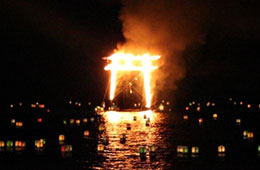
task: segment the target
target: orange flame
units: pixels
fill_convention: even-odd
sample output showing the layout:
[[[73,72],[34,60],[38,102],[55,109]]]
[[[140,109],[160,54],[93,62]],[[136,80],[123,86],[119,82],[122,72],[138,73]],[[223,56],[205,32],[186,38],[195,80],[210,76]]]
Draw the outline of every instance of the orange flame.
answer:
[[[151,55],[148,53],[141,55],[134,55],[130,53],[116,52],[110,56],[103,59],[111,60],[111,63],[105,67],[105,70],[110,70],[111,72],[110,93],[110,100],[113,100],[115,96],[116,85],[118,80],[117,79],[117,73],[120,71],[141,71],[143,75],[144,79],[145,99],[146,103],[146,107],[150,108],[151,106],[152,95],[151,88],[151,71],[157,69],[158,67],[156,66],[152,66],[152,62],[153,60],[157,60],[161,57],[157,55]]]

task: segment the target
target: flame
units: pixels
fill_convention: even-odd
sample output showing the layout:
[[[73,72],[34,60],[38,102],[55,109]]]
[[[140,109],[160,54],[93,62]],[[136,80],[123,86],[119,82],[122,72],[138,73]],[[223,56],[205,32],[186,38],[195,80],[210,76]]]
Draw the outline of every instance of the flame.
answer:
[[[148,53],[141,55],[135,55],[130,53],[116,52],[110,56],[103,59],[110,60],[111,60],[111,63],[105,67],[105,70],[110,70],[111,72],[110,93],[110,100],[113,100],[115,96],[116,85],[118,80],[117,79],[117,73],[120,71],[141,71],[143,75],[144,79],[145,98],[146,106],[146,107],[150,108],[151,106],[152,95],[151,90],[151,71],[156,69],[159,67],[155,66],[152,66],[152,62],[153,60],[157,60],[161,57],[157,55],[151,55]]]

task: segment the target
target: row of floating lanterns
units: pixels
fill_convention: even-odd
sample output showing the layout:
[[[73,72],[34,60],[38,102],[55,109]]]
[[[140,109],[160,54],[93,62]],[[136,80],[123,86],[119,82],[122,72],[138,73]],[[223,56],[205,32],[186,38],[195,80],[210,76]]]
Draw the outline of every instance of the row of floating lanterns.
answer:
[[[82,118],[82,120],[80,119],[76,119],[72,118],[70,119],[69,120],[69,124],[72,125],[77,124],[75,125],[79,126],[81,125],[81,121],[84,125],[85,124],[88,122],[88,118]],[[94,116],[93,118],[92,116],[90,119],[90,123],[91,121],[93,123],[95,120]],[[63,120],[63,124],[66,125],[68,124],[67,120]]]
[[[14,146],[15,148],[15,150],[21,150],[25,149],[26,145],[26,142],[25,141],[21,141],[17,140],[16,141],[8,140],[6,142],[4,141],[0,141],[0,151],[2,151],[6,148],[8,150],[12,150],[13,148]]]

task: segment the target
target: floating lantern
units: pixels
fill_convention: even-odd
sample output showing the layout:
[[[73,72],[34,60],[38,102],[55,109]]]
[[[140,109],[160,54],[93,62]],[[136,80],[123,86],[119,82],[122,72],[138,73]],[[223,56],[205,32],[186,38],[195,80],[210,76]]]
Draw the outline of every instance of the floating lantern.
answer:
[[[60,136],[59,134],[59,143],[62,144],[64,143],[65,139],[65,135],[61,134]]]
[[[188,153],[188,148],[189,147],[185,146],[178,145],[177,148],[177,153]]]
[[[147,117],[145,113],[143,117],[145,120]]]
[[[99,131],[104,131],[105,128],[103,124],[100,124],[99,127]]]
[[[209,107],[210,106],[210,102],[207,102],[206,106]]]
[[[186,105],[185,110],[188,111],[189,109],[188,105],[187,107]]]
[[[248,131],[244,130],[246,131],[243,131],[243,137],[245,140],[248,136]]]
[[[39,105],[39,102],[36,102],[36,105]]]
[[[243,103],[244,102],[240,101],[240,105],[243,105]]]
[[[195,101],[193,101],[192,103],[194,106],[195,102]]]
[[[220,145],[219,147],[218,145],[218,156],[220,157],[224,157],[225,155],[225,150],[226,152],[225,147],[224,145]]]
[[[247,104],[247,108],[251,108],[251,104]]]
[[[218,115],[216,114],[218,113],[214,113],[213,115],[213,119],[216,120],[217,120]]]
[[[62,145],[61,148],[61,152],[72,152],[72,145]]]
[[[170,102],[168,100],[166,104],[169,105],[170,105]]]
[[[200,125],[203,123],[203,118],[199,118],[198,121]]]
[[[190,101],[189,106],[192,106],[192,103]]]
[[[15,125],[16,121],[15,119],[11,119],[11,125]]]
[[[135,117],[134,115],[133,120],[136,121],[137,119],[136,115]]]
[[[21,150],[25,148],[26,144],[26,142],[24,141],[15,141],[15,149],[17,150]]]
[[[43,104],[39,104],[39,106],[37,107],[41,108],[45,108],[45,105]]]
[[[72,104],[72,101],[69,101],[69,104]]]
[[[77,119],[76,121],[76,125],[79,126],[80,124],[80,119]]]
[[[13,108],[15,106],[12,104],[10,104],[10,108]]]
[[[98,144],[97,148],[98,152],[103,152],[104,150],[104,145],[102,144]]]
[[[74,119],[70,119],[70,124],[73,125],[75,121]]]
[[[23,126],[23,122],[16,122],[16,126],[17,128],[21,128]]]
[[[197,109],[198,112],[202,109],[198,106]]]
[[[7,150],[12,150],[13,148],[13,141],[9,140],[7,141],[6,142],[6,146]]]
[[[253,139],[254,137],[254,133],[252,132],[248,132],[247,137],[249,139]]]
[[[235,105],[237,105],[237,102],[235,101],[232,103]]]
[[[36,108],[36,104],[31,104],[31,108]]]
[[[92,122],[96,121],[95,120],[94,117],[91,117],[90,120]]]
[[[232,101],[232,98],[230,96],[229,101]]]
[[[183,118],[184,120],[188,120],[188,115],[184,115]]]
[[[38,150],[42,150],[44,147],[46,143],[46,140],[45,139],[41,139],[39,140],[35,140],[35,149]]]
[[[212,105],[213,108],[215,105],[214,101],[211,105]]]
[[[237,125],[241,125],[241,119],[236,119],[236,123]]]
[[[137,107],[137,104],[135,102],[134,107]]]
[[[0,141],[0,150],[3,150],[5,147],[5,142],[4,141]]]
[[[19,106],[22,106],[22,102],[19,102]]]
[[[198,154],[199,152],[199,147],[197,146],[192,146],[191,149],[191,153],[194,154]]]
[[[42,123],[42,118],[38,118],[37,121],[38,123]]]
[[[49,113],[50,111],[50,109],[45,110]]]
[[[78,103],[78,107],[81,107],[81,103]]]
[[[88,121],[88,119],[87,118],[83,118],[83,122],[85,125]]]
[[[66,125],[67,125],[67,121],[65,120],[63,120],[63,124]]]
[[[258,145],[258,152],[260,155],[260,145]]]
[[[129,123],[127,123],[127,130],[131,130],[131,124]]]
[[[86,130],[84,132],[84,136],[86,139],[89,135],[89,132],[90,131]]]
[[[89,107],[91,104],[91,102],[88,102]]]
[[[258,106],[260,109],[260,104]]]

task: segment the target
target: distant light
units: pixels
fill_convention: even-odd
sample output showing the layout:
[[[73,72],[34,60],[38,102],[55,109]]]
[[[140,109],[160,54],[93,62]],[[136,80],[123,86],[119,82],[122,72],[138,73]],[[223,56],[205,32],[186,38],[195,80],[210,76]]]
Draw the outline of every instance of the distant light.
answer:
[[[218,153],[222,154],[225,153],[226,150],[224,145],[219,145],[218,148]],[[218,155],[221,156],[225,156],[223,155]]]
[[[229,101],[232,101],[232,98],[230,96]]]
[[[186,105],[185,110],[188,111],[189,109],[188,105],[187,107]]]
[[[88,102],[89,107],[91,104],[91,102]]]
[[[87,123],[88,121],[88,119],[87,118],[83,118],[83,123]]]
[[[240,105],[243,105],[243,103],[244,102],[240,101]]]
[[[58,136],[60,137],[57,139],[59,139],[59,143],[62,144],[64,143],[65,139],[65,135],[62,134]]]
[[[211,105],[214,107],[215,105],[214,101]]]
[[[251,108],[251,104],[247,104],[247,108]]]
[[[207,102],[206,106],[209,107],[210,106],[210,102]]]
[[[213,115],[213,119],[216,120],[217,120],[218,115],[216,114],[218,113],[214,113]]]
[[[192,154],[198,154],[199,152],[199,147],[197,146],[192,146],[191,151]]]
[[[42,123],[42,118],[38,118],[37,121],[38,123]]]
[[[10,104],[10,108],[13,108],[15,106],[12,104]]]
[[[200,107],[199,105],[197,108],[198,113],[199,112],[201,108]]]
[[[170,103],[168,100],[166,104],[169,105]]]
[[[22,102],[21,103],[20,101],[19,106],[22,106]]]
[[[248,132],[247,136],[249,140],[250,139],[253,139],[254,137],[254,133],[252,132]]]
[[[98,152],[103,152],[104,150],[104,145],[102,144],[98,144],[97,148]]]
[[[159,110],[162,111],[164,110],[164,105],[162,104],[159,105]]]
[[[241,119],[236,119],[236,124],[239,125],[241,124]]]
[[[72,104],[72,101],[69,101],[69,104]]]
[[[185,120],[189,119],[188,118],[188,115],[184,115],[183,118]]]
[[[89,136],[89,134],[90,134],[88,130],[85,130],[84,132],[84,136],[85,138]]]
[[[36,104],[31,104],[32,109],[33,108],[36,108]]]
[[[185,146],[178,145],[177,148],[177,153],[188,153],[188,148],[189,147]]]
[[[45,108],[45,105],[43,104],[39,104],[39,106],[37,107],[41,108]]]
[[[198,121],[200,125],[203,123],[203,118],[199,118]]]

